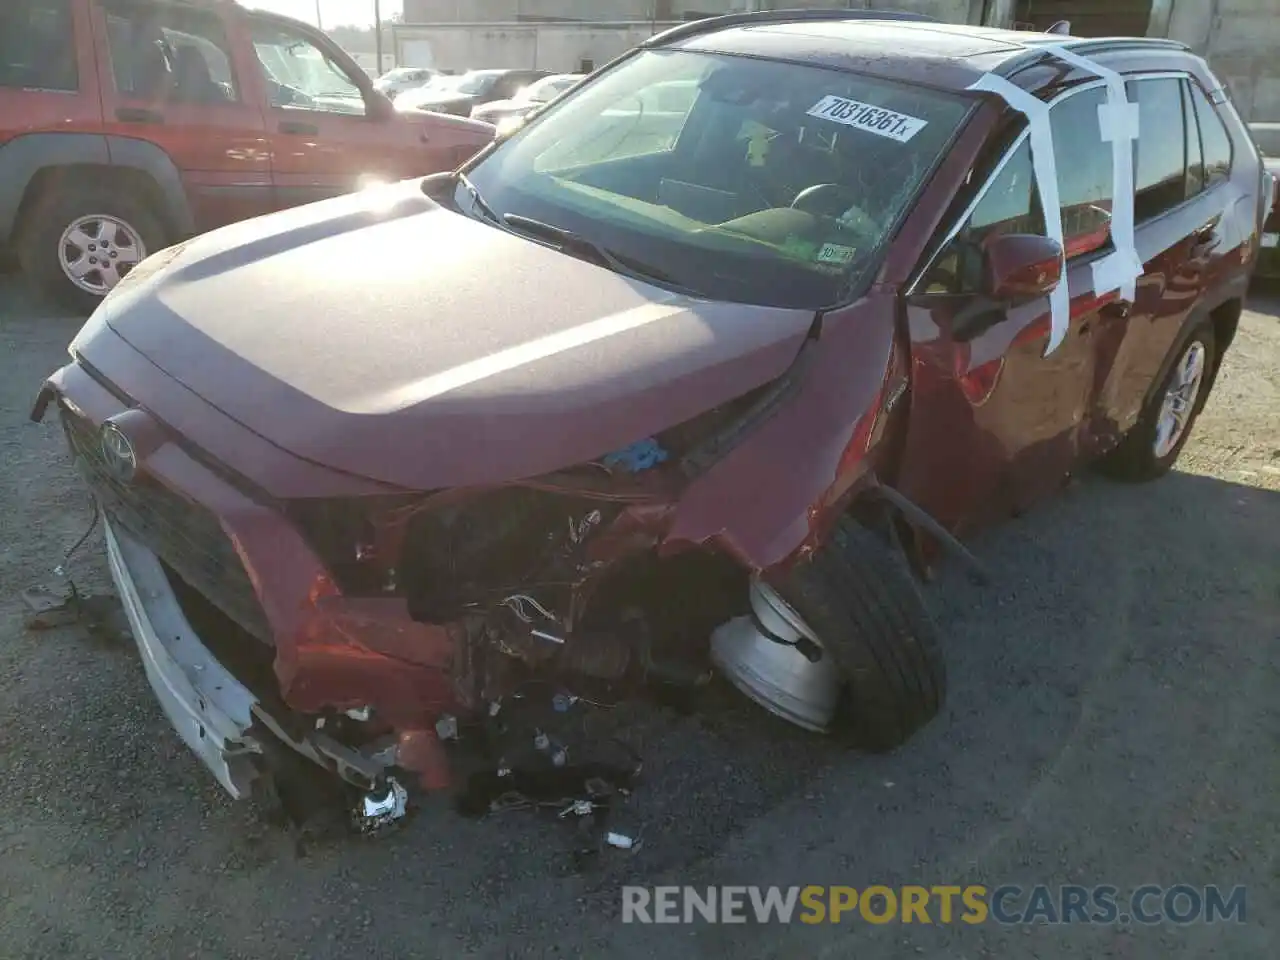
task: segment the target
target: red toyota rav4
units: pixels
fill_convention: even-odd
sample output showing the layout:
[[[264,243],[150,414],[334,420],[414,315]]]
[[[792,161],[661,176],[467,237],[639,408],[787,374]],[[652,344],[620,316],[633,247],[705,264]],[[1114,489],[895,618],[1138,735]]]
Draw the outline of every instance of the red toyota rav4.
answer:
[[[89,309],[145,256],[190,235],[266,212],[347,192],[363,177],[398,179],[454,168],[493,137],[488,125],[443,116],[397,112],[362,70],[325,35],[294,20],[247,11],[230,0],[5,0],[0,5],[0,243],[16,246],[29,277],[76,306]]]
[[[54,407],[107,519],[108,557],[156,693],[182,736],[234,794],[265,773],[281,740],[364,791],[365,813],[390,817],[400,809],[397,767],[431,788],[447,781],[445,739],[546,695],[558,711],[657,688],[699,688],[716,672],[778,716],[871,750],[893,749],[939,712],[945,686],[942,650],[914,579],[943,547],[974,563],[959,538],[1047,496],[1089,461],[1128,481],[1159,478],[1176,460],[1234,336],[1265,213],[1263,166],[1248,133],[1206,63],[1174,42],[1139,39],[1088,40],[838,13],[734,15],[673,28],[609,65],[455,172],[337,199],[229,227],[152,256],[115,289],[72,343],[70,363],[49,378],[32,415]],[[691,86],[683,111],[645,111],[652,87]]]

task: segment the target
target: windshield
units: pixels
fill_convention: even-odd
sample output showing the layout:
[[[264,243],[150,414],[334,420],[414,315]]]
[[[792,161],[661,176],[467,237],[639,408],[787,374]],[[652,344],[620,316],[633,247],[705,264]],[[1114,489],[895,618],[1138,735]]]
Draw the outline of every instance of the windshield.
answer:
[[[487,93],[496,82],[500,74],[496,72],[474,72],[462,77],[456,88],[459,93],[466,95],[481,95]]]
[[[652,266],[652,272],[708,298],[815,309],[841,301],[851,286],[869,277],[888,236],[969,111],[969,100],[937,92],[842,71],[741,57],[665,50],[642,52],[588,84],[510,138],[469,172],[471,181],[497,215],[513,214],[568,230],[627,261]],[[471,209],[459,193],[460,208]]]

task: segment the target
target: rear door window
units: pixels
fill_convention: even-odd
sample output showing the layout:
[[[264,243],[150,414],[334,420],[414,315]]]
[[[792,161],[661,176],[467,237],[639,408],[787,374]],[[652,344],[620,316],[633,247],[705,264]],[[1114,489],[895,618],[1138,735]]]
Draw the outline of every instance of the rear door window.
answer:
[[[76,91],[79,85],[75,41],[69,0],[0,0],[0,87],[60,91]]]
[[[1182,203],[1188,195],[1187,130],[1184,115],[1182,81],[1177,78],[1141,79],[1129,84],[1130,97],[1136,97],[1139,107],[1139,136],[1136,143],[1135,188],[1135,220],[1139,223],[1155,218]]]
[[[239,94],[223,29],[218,16],[188,8],[125,0],[114,0],[104,5],[107,21],[108,46],[116,89],[121,95],[135,99],[190,104],[212,105],[238,102]]]

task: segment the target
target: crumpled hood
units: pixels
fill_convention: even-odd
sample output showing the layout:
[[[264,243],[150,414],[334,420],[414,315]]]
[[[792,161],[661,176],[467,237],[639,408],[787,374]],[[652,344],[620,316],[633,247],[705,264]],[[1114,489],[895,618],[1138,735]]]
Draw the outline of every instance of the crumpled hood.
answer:
[[[106,300],[77,340],[92,349],[92,328],[102,321],[155,365],[232,419],[298,457],[412,490],[487,483],[537,475],[599,457],[694,416],[779,376],[793,359],[814,318],[806,311],[700,301],[631,279],[443,208],[425,197],[418,182],[405,182],[259,218],[204,235],[148,260]]]

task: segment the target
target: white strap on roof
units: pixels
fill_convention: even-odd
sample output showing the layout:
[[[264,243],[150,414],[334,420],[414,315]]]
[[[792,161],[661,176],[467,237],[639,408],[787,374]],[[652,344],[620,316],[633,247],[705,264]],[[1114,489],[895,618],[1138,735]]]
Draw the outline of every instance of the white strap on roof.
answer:
[[[985,74],[968,89],[992,92],[1002,97],[1010,107],[1023,114],[1028,119],[1034,175],[1041,206],[1044,212],[1047,236],[1062,245],[1064,238],[1051,127],[1048,118],[1049,105],[1000,76]],[[1061,281],[1050,295],[1051,319],[1051,332],[1045,351],[1045,357],[1058,347],[1065,337],[1069,325],[1070,299],[1067,276],[1064,269]]]
[[[1136,281],[1143,271],[1143,263],[1136,250],[1134,228],[1134,180],[1132,143],[1139,136],[1139,106],[1127,99],[1123,76],[1072,51],[1060,44],[1044,44],[1038,48],[1103,79],[1108,90],[1108,102],[1098,107],[1101,140],[1113,144],[1113,202],[1110,230],[1114,251],[1092,264],[1092,282],[1097,296],[1119,289],[1121,299],[1132,301],[1136,294]],[[1002,77],[986,74],[968,88],[998,94],[1011,107],[1027,117],[1038,194],[1045,217],[1047,235],[1060,244],[1064,243],[1057,174],[1048,104]],[[1069,329],[1070,295],[1066,270],[1060,283],[1050,296],[1051,330],[1044,356],[1049,355],[1062,343]]]

